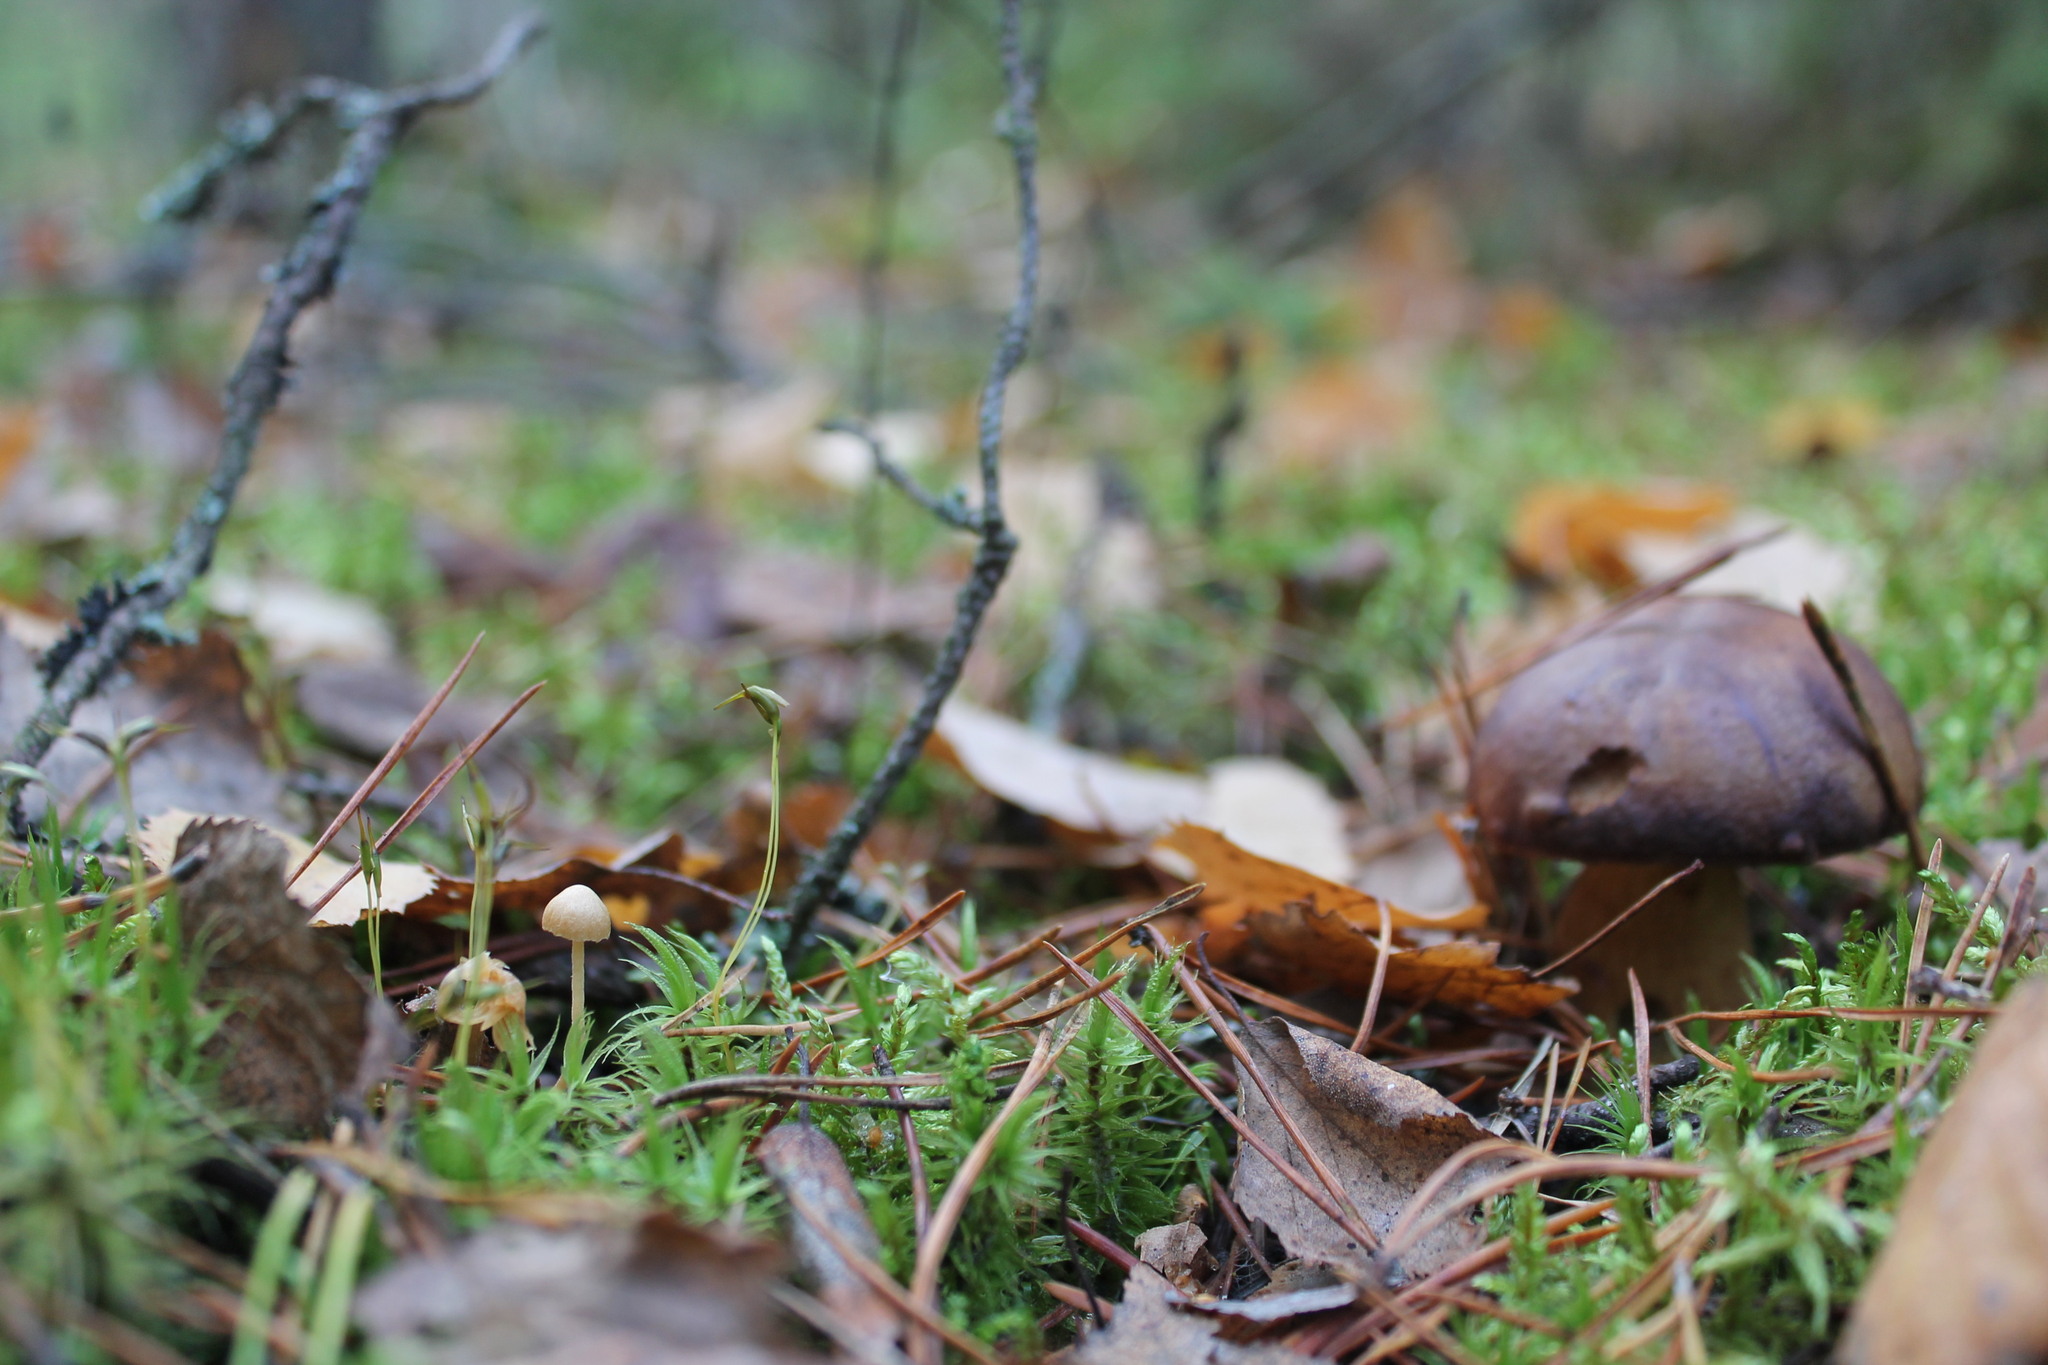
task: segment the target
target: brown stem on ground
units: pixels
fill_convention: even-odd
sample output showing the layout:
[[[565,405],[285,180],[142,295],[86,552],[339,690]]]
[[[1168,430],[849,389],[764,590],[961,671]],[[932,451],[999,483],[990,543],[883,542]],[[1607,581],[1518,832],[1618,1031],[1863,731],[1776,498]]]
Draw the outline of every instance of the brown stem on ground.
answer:
[[[918,705],[894,739],[881,764],[825,845],[808,863],[787,904],[787,944],[792,951],[801,946],[820,907],[832,898],[884,807],[920,755],[935,729],[940,710],[955,688],[987,612],[1017,550],[1017,539],[1004,518],[1000,479],[1003,416],[1009,381],[1024,359],[1035,314],[1039,280],[1040,241],[1036,184],[1038,151],[1036,113],[1040,76],[1025,60],[1020,29],[1021,0],[1000,0],[1001,57],[1008,100],[1000,124],[1013,160],[1020,224],[1018,289],[981,391],[978,413],[977,453],[981,485],[981,504],[970,512],[957,498],[940,499],[925,492],[885,456],[878,443],[869,441],[879,471],[948,525],[974,532],[980,538],[970,572],[957,597],[955,617],[924,680]]]
[[[226,386],[219,452],[214,471],[163,557],[135,574],[96,586],[80,601],[78,619],[43,658],[44,700],[8,746],[9,761],[31,767],[45,755],[78,706],[105,684],[133,645],[159,630],[163,613],[180,601],[211,563],[216,543],[249,468],[261,428],[283,393],[290,362],[289,345],[294,326],[307,309],[330,294],[378,173],[422,114],[476,100],[544,29],[532,18],[507,25],[475,72],[447,81],[382,93],[322,77],[303,82],[274,107],[248,111],[231,123],[222,142],[150,201],[149,211],[160,217],[189,218],[203,211],[223,177],[236,165],[269,155],[306,112],[325,108],[349,131],[336,171],[315,192],[305,226],[278,267],[256,330]],[[20,775],[0,779],[11,817],[19,817]]]

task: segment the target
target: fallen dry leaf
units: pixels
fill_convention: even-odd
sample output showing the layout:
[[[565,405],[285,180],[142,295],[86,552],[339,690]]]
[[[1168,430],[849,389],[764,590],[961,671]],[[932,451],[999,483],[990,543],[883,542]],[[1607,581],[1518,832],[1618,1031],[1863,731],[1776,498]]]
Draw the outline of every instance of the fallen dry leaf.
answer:
[[[696,931],[716,930],[729,922],[729,904],[685,879],[697,865],[677,834],[657,835],[606,860],[578,855],[539,861],[518,874],[500,877],[492,883],[495,909],[538,915],[555,895],[572,884],[586,884],[598,892],[618,923],[663,924],[680,921]],[[474,895],[475,880],[416,863],[386,858],[382,863],[379,910],[424,919],[467,915]],[[140,838],[147,858],[160,869],[170,866],[185,830],[193,824],[220,817],[173,809],[145,822]],[[291,884],[290,895],[303,908],[313,906],[335,882],[350,876],[354,863],[324,852]],[[362,879],[358,873],[308,922],[326,928],[355,924],[370,907]],[[308,841],[272,828],[258,827],[287,848],[294,867],[312,847]]]
[[[2043,1174],[2035,1139],[2048,1125],[2048,983],[2035,978],[2015,991],[1976,1048],[1974,1061],[1908,1180],[1890,1232],[1852,1311],[1839,1358],[1847,1365],[1995,1365],[2048,1358],[2048,1177]]]
[[[807,1121],[780,1124],[760,1139],[754,1153],[792,1208],[790,1245],[820,1300],[851,1336],[879,1354],[893,1349],[900,1323],[896,1312],[855,1270],[837,1247],[844,1246],[880,1264],[880,1243],[837,1144]]]
[[[1142,1262],[1165,1277],[1175,1288],[1185,1293],[1195,1293],[1216,1269],[1216,1263],[1207,1245],[1207,1236],[1197,1223],[1184,1221],[1147,1229],[1134,1240],[1134,1249]]]
[[[766,1365],[823,1359],[781,1341],[770,1298],[773,1249],[684,1225],[667,1212],[640,1213],[623,1209],[610,1218],[590,1217],[544,1227],[503,1218],[477,1231],[441,1255],[408,1257],[368,1281],[355,1298],[355,1317],[384,1354],[428,1365]]]
[[[757,632],[783,645],[819,648],[849,645],[886,637],[937,638],[952,620],[957,584],[935,580],[906,583],[861,572],[854,566],[826,555],[785,548],[756,548],[736,551],[726,566],[722,584],[725,623],[731,628]]]
[[[1335,882],[1348,880],[1353,870],[1342,809],[1317,777],[1277,758],[1242,757],[1223,760],[1210,767],[1206,817],[1239,848]]]
[[[228,817],[173,808],[146,819],[138,836],[146,859],[158,869],[171,867],[189,828]],[[386,913],[403,913],[434,889],[438,875],[419,864],[389,858],[383,862],[380,907]],[[308,909],[355,865],[323,851],[287,889],[289,896],[304,910]],[[343,926],[355,923],[369,907],[360,875],[307,922],[319,926]],[[301,863],[312,848],[310,841],[257,822],[248,822],[257,830],[277,841],[286,849],[287,872]]]
[[[1555,582],[1581,575],[1609,589],[1627,589],[1638,585],[1637,571],[1626,553],[1629,538],[1640,535],[1689,536],[1724,522],[1735,508],[1734,496],[1723,488],[1672,481],[1629,486],[1604,483],[1565,483],[1541,485],[1524,494],[1516,508],[1508,535],[1507,552],[1515,567],[1527,574]]]
[[[1406,438],[1429,419],[1434,409],[1421,367],[1405,354],[1391,350],[1365,357],[1340,356],[1315,363],[1266,402],[1251,443],[1282,469],[1347,467]]]
[[[1220,760],[1205,776],[1147,767],[1071,745],[1003,716],[955,699],[941,713],[932,748],[989,792],[1052,823],[1060,831],[1096,845],[1090,859],[1103,864],[1129,864],[1146,855],[1144,844],[1179,823],[1194,822],[1217,826],[1241,846],[1336,877],[1348,876],[1351,866],[1341,807],[1315,777],[1279,759],[1249,757]],[[1188,867],[1176,863],[1169,870],[1186,874]]]
[[[222,615],[244,619],[267,646],[273,662],[291,669],[316,659],[378,664],[391,658],[397,651],[391,629],[368,600],[308,583],[282,578],[255,579],[216,575],[207,580],[206,593],[211,607]]]
[[[1194,931],[1208,933],[1207,951],[1214,962],[1284,993],[1330,987],[1362,996],[1369,991],[1379,953],[1380,899],[1241,849],[1213,830],[1183,824],[1160,842],[1189,860],[1194,878],[1208,884]],[[1417,947],[1398,946],[1388,959],[1384,988],[1393,999],[1430,1001],[1461,1009],[1486,1009],[1517,1017],[1530,1016],[1573,993],[1577,985],[1569,979],[1533,981],[1524,968],[1498,965],[1499,944],[1475,939],[1453,939]],[[1398,931],[1432,931],[1432,937],[1485,924],[1487,908],[1477,903],[1429,915],[1387,903],[1389,922]],[[1169,936],[1186,932],[1170,921],[1161,927]]]
[[[1468,1115],[1424,1083],[1388,1069],[1340,1045],[1271,1018],[1243,1029],[1247,1050],[1293,1123],[1340,1185],[1367,1228],[1382,1238],[1437,1169],[1461,1149],[1491,1136]],[[1476,1208],[1442,1222],[1415,1241],[1397,1267],[1380,1265],[1259,1153],[1241,1149],[1233,1172],[1233,1194],[1246,1216],[1266,1223],[1293,1257],[1399,1283],[1428,1275],[1480,1246],[1485,1236],[1484,1210]],[[1250,1128],[1301,1171],[1310,1169],[1286,1130],[1239,1063],[1241,1110]],[[1501,1168],[1498,1160],[1481,1159],[1452,1179],[1429,1207],[1449,1204],[1470,1186]]]
[[[265,760],[263,735],[250,718],[246,700],[252,681],[233,642],[219,632],[207,631],[196,642],[151,645],[133,652],[124,682],[77,708],[71,726],[82,733],[109,740],[125,723],[154,717],[164,728],[143,742],[131,756],[129,771],[135,813],[142,818],[177,806],[276,823],[282,822],[286,779]],[[96,809],[110,814],[112,828],[120,828],[119,801],[112,766],[103,752],[79,739],[63,739],[53,746],[39,766],[64,807]],[[40,678],[15,671],[15,659],[0,656],[9,676],[0,679],[0,712],[12,714],[19,698],[31,705],[40,698]],[[26,803],[33,815],[40,806],[33,789]]]
[[[407,665],[396,661],[362,664],[318,659],[298,671],[295,694],[297,711],[329,746],[367,761],[377,760],[400,740],[436,689]],[[503,714],[511,698],[449,698],[420,732],[406,762],[424,767],[420,780]],[[534,736],[545,723],[529,711],[521,711],[501,731],[500,740]],[[488,775],[511,763],[512,746],[494,743],[479,754],[477,763]]]
[[[37,404],[8,402],[0,404],[0,494],[4,492],[17,470],[39,441],[43,427],[42,412]]]
[[[1472,905],[1475,899],[1464,855],[1433,823],[1406,832],[1397,842],[1380,842],[1378,850],[1361,863],[1349,883],[1358,889],[1430,917]]]
[[[1743,595],[1795,614],[1807,598],[1822,606],[1834,622],[1856,630],[1868,629],[1876,614],[1875,586],[1882,581],[1877,555],[1867,547],[1830,542],[1804,527],[1760,510],[1744,509],[1694,535],[1634,534],[1625,539],[1620,550],[1637,583],[1650,583],[1669,576],[1727,546],[1774,532],[1771,538],[1747,548],[1722,565],[1692,580],[1681,591],[1687,595]]]
[[[1005,466],[1003,489],[1004,516],[1021,542],[1001,600],[1066,599],[1076,594],[1091,611],[1104,615],[1158,610],[1165,599],[1159,551],[1151,532],[1139,517],[1122,512],[1114,485],[1115,475],[1094,462],[1068,458],[1043,458]],[[1074,584],[1076,569],[1085,572],[1085,583]]]
[[[1652,1016],[1669,1017],[1691,1008],[1724,1009],[1740,1007],[1748,999],[1746,957],[1752,946],[1746,902],[1736,868],[1715,865],[1682,879],[1568,965],[1581,988],[1573,1003],[1585,1013],[1616,1023],[1630,1017],[1629,970],[1637,972]],[[1664,864],[1593,863],[1586,866],[1567,891],[1549,940],[1552,957],[1584,943],[1678,868]]]
[[[1146,839],[1177,821],[1199,819],[1207,804],[1208,782],[1196,775],[1141,767],[1112,757],[1068,745],[1003,716],[955,699],[941,711],[932,746],[939,756],[955,764],[985,790],[1072,832],[1124,842]]]
[[[1169,832],[1159,843],[1191,860],[1195,879],[1207,884],[1205,904],[1217,914],[1204,914],[1204,923],[1215,929],[1257,911],[1275,911],[1298,904],[1351,925],[1380,930],[1380,899],[1306,870],[1247,850],[1219,831],[1194,824],[1181,824]],[[1468,904],[1450,910],[1428,914],[1388,904],[1391,921],[1395,929],[1467,930],[1485,925],[1487,912],[1484,905]]]
[[[182,927],[188,943],[203,945],[205,966],[197,989],[200,1000],[230,1010],[205,1046],[220,1061],[220,1103],[279,1130],[303,1134],[322,1129],[337,1108],[353,1106],[396,1060],[402,1034],[395,1016],[353,964],[348,944],[309,927],[303,907],[284,893],[287,852],[281,841],[249,821],[205,821],[187,826],[177,844],[175,857],[206,848],[206,864],[181,893]]]
[[[693,933],[714,932],[728,925],[732,913],[729,902],[705,891],[686,867],[698,867],[679,836],[669,835],[649,847],[630,850],[609,862],[574,856],[537,865],[516,876],[501,876],[493,882],[494,907],[538,916],[554,896],[572,884],[587,884],[603,898],[616,923],[660,926],[677,922]],[[430,892],[408,906],[406,913],[415,917],[462,916],[468,913],[474,892],[474,880],[428,869],[436,878]]]
[[[1303,1365],[1305,1357],[1281,1347],[1263,1344],[1237,1345],[1219,1337],[1219,1318],[1183,1311],[1185,1300],[1158,1272],[1140,1264],[1125,1279],[1123,1299],[1115,1306],[1109,1327],[1097,1330],[1056,1359],[1075,1365]]]

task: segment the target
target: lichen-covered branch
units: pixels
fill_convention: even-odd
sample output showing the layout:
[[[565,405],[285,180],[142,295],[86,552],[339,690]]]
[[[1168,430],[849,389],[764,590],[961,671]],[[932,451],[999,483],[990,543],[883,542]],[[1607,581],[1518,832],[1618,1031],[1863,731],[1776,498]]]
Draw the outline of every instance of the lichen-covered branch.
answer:
[[[955,687],[989,607],[1018,547],[1002,511],[1000,476],[1003,414],[1009,380],[1024,359],[1035,314],[1039,280],[1040,238],[1036,193],[1038,76],[1024,55],[1019,0],[1000,0],[1001,59],[1007,97],[998,128],[1012,154],[1020,224],[1018,288],[979,396],[977,450],[982,499],[971,521],[980,541],[968,577],[958,594],[954,619],[924,680],[918,704],[893,741],[882,762],[829,840],[808,863],[787,905],[788,943],[800,945],[819,907],[837,891],[859,847],[929,740],[943,705]],[[950,524],[959,524],[928,506]]]
[[[222,178],[238,165],[269,155],[307,112],[325,108],[348,135],[336,171],[314,193],[307,221],[276,272],[256,331],[226,385],[220,446],[214,470],[163,557],[134,574],[93,588],[80,603],[78,618],[41,661],[46,693],[41,705],[8,747],[8,759],[29,766],[41,760],[77,708],[104,684],[134,644],[161,632],[163,612],[178,602],[207,568],[250,462],[262,425],[277,404],[287,379],[291,330],[305,311],[330,293],[375,179],[414,121],[430,110],[467,103],[482,93],[542,31],[540,23],[527,19],[506,27],[476,70],[457,78],[384,93],[324,78],[304,82],[268,108],[250,107],[230,118],[222,142],[177,175],[144,207],[158,216],[184,219],[205,210]],[[11,808],[22,779],[10,774],[2,787]]]

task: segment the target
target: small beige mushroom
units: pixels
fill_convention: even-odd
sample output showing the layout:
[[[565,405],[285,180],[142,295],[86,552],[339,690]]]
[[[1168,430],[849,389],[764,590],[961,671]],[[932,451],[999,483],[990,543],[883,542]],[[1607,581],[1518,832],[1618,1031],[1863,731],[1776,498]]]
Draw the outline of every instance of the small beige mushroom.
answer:
[[[478,955],[459,962],[444,978],[436,996],[435,1011],[442,1020],[459,1026],[488,1028],[501,1051],[509,1051],[522,1035],[526,1002],[524,987],[505,963],[487,955]]]
[[[601,897],[589,886],[581,883],[568,886],[549,901],[543,912],[542,927],[548,932],[569,941],[572,946],[572,999],[571,1024],[582,1018],[585,1011],[585,944],[607,939],[613,930],[610,913]]]

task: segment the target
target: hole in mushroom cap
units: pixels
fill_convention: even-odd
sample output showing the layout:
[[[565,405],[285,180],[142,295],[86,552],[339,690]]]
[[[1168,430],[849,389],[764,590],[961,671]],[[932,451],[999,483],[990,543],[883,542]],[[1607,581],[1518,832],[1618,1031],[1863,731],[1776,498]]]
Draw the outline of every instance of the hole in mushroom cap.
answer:
[[[1583,816],[1610,804],[1622,795],[1634,773],[1646,765],[1644,757],[1632,748],[1624,746],[1603,746],[1596,749],[1570,773],[1566,785],[1566,798],[1573,814]]]

